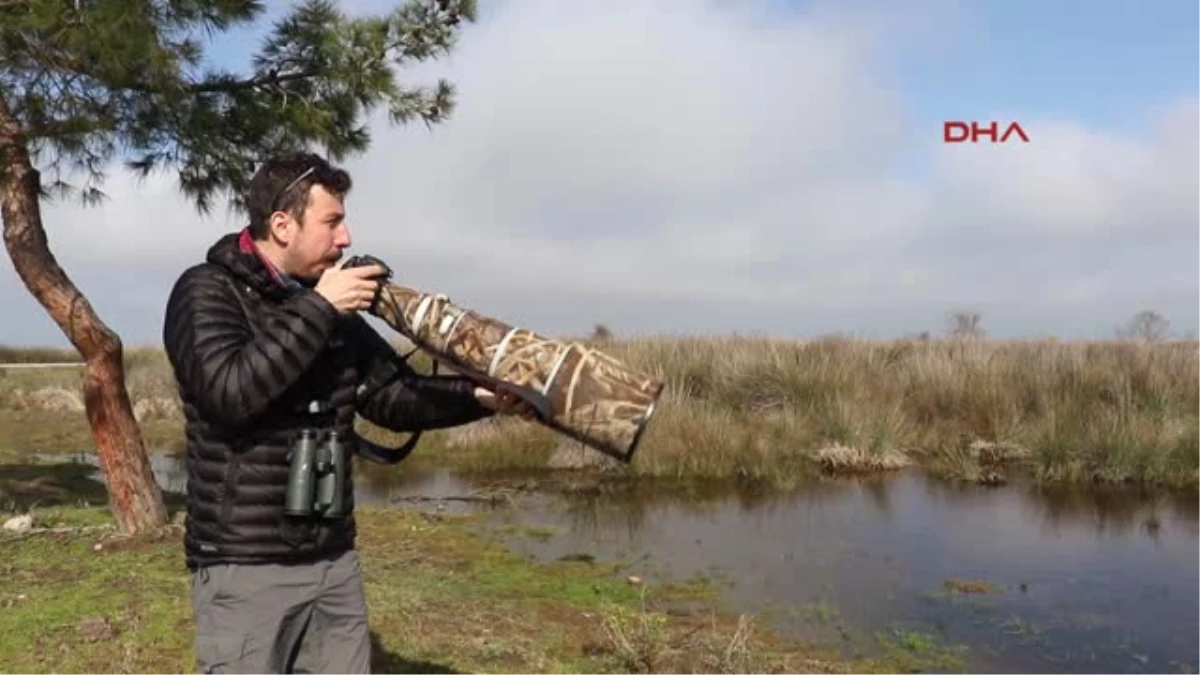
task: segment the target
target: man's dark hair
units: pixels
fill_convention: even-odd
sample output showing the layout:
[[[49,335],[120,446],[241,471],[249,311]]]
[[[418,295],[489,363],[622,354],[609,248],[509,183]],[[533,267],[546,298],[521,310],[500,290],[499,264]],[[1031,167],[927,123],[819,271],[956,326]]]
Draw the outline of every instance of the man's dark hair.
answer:
[[[334,195],[343,196],[349,192],[352,184],[351,178],[345,170],[335,167],[318,155],[311,153],[295,152],[274,157],[264,162],[253,177],[249,185],[247,200],[250,233],[253,238],[261,240],[267,238],[269,216],[276,211],[285,211],[301,222],[309,200],[311,186],[320,185]]]

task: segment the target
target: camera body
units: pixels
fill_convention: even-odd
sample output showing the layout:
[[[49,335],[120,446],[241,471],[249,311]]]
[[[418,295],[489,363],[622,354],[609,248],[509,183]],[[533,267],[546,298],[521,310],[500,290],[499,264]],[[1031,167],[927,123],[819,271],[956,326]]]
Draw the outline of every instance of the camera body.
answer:
[[[350,268],[377,265],[385,270],[382,275],[376,279],[382,281],[386,281],[392,277],[393,273],[392,269],[383,261],[373,256],[365,254],[353,256],[346,261],[342,268]]]
[[[349,448],[337,431],[306,428],[300,431],[289,452],[289,471],[285,502],[285,513],[290,516],[305,517],[317,516],[328,519],[338,519],[344,516],[344,490],[348,460],[347,453]]]

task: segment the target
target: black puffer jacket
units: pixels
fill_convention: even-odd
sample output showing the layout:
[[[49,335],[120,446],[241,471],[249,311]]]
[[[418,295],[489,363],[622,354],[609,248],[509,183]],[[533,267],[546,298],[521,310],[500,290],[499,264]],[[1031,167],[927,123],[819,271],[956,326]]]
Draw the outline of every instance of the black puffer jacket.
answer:
[[[473,384],[464,378],[421,376],[405,366],[399,377],[364,400],[356,400],[356,388],[377,359],[395,358],[395,350],[359,316],[340,317],[332,305],[313,290],[284,287],[237,233],[222,237],[208,252],[207,261],[184,271],[170,293],[163,330],[165,347],[175,373],[186,418],[188,492],[185,546],[189,569],[217,562],[255,563],[304,561],[342,552],[355,546],[354,489],[347,471],[344,506],[348,517],[337,521],[285,517],[283,510],[289,466],[288,455],[291,439],[303,426],[335,427],[344,438],[351,438],[355,413],[383,427],[401,431],[451,427],[490,415],[472,396]],[[306,408],[311,401],[323,402],[329,410],[314,415]]]

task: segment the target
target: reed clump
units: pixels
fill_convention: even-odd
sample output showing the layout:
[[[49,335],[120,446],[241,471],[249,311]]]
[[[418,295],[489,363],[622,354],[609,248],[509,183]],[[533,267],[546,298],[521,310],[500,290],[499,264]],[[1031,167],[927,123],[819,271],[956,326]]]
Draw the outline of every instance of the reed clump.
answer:
[[[634,367],[655,373],[667,382],[666,392],[629,472],[648,477],[732,479],[779,482],[810,472],[857,473],[894,470],[915,464],[945,476],[993,483],[1004,469],[1019,466],[1044,482],[1103,482],[1195,487],[1200,473],[1198,355],[1197,342],[917,339],[873,341],[834,336],[807,342],[733,336],[604,340],[603,349]],[[503,463],[502,449],[488,454]]]
[[[1200,482],[1200,352],[1196,341],[1124,341],[1066,342],[1054,340],[912,339],[873,341],[834,336],[807,342],[754,337],[649,337],[623,340],[601,335],[598,346],[636,368],[664,378],[668,387],[632,466],[602,467],[654,478],[788,482],[815,472],[851,473],[892,470],[915,464],[946,476],[991,482],[1007,467],[1021,467],[1044,482],[1135,483],[1195,488]],[[504,419],[429,433],[416,453],[478,471],[564,464],[563,438],[539,426]],[[129,386],[134,399],[175,400],[174,386],[162,350],[144,349],[127,353]],[[15,372],[0,376],[0,407],[29,404],[34,377],[45,387],[77,388],[79,373]],[[62,393],[42,396],[61,401]],[[414,361],[427,367],[422,354]]]

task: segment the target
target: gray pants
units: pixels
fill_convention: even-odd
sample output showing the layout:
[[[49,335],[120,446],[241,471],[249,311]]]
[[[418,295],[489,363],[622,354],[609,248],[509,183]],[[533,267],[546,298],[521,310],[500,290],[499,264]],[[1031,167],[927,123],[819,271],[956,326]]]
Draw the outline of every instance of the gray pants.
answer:
[[[192,576],[192,598],[196,629],[197,668],[204,673],[288,673],[297,672],[370,673],[370,640],[366,605],[358,556],[353,550],[335,559],[300,565],[216,565],[199,569]]]

